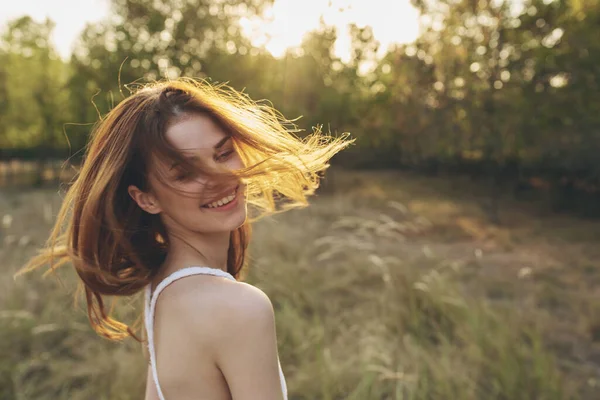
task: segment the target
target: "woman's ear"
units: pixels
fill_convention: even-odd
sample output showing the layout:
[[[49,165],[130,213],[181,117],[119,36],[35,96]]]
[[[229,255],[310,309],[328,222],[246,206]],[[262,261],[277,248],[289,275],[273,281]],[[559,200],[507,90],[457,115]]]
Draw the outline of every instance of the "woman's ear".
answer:
[[[157,214],[162,211],[156,199],[149,193],[144,192],[134,185],[128,185],[128,192],[131,197],[138,205],[142,209],[147,212],[151,214]]]

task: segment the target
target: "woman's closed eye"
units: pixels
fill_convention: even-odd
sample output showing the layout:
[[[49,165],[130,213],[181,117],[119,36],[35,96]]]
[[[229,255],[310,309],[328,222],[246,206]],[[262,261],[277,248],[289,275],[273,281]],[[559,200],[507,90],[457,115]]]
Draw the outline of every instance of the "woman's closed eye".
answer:
[[[227,150],[217,155],[215,158],[216,161],[223,161],[228,159],[234,152],[233,148],[229,150]]]
[[[229,150],[223,151],[223,152],[215,156],[215,161],[225,161],[229,159],[235,152],[235,150],[231,149]],[[186,180],[191,178],[196,174],[192,171],[181,171],[180,173],[176,175],[175,180],[180,181]]]
[[[192,173],[188,171],[185,171],[178,174],[175,179],[178,181],[182,181],[187,179],[191,177],[193,175]]]
[[[181,167],[177,168],[177,172],[174,178],[177,181],[185,181],[196,177],[199,176],[200,172],[195,170],[196,169],[189,169]]]

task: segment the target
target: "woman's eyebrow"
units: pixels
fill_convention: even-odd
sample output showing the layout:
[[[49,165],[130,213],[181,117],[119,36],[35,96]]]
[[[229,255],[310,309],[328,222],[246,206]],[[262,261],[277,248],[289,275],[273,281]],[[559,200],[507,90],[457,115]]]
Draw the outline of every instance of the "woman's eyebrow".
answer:
[[[198,159],[198,157],[194,155],[190,155],[192,156],[186,156],[185,158],[190,161],[194,161]],[[179,162],[175,162],[170,166],[169,170],[171,170],[180,164]]]
[[[231,136],[226,136],[218,142],[212,147],[216,150],[217,150],[224,146],[231,138]],[[192,156],[188,156],[185,158],[191,161],[197,160],[199,158],[195,155],[190,155]],[[171,165],[170,169],[172,169],[178,165],[177,161]]]
[[[218,150],[219,149],[226,143],[231,139],[231,136],[226,136],[218,142],[216,144],[214,147],[214,149]]]

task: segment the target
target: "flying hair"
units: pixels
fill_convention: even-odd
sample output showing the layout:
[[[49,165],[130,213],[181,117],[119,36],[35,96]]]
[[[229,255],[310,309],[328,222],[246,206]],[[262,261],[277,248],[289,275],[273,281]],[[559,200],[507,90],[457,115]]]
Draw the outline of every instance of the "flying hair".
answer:
[[[247,186],[246,197],[251,215],[242,226],[231,232],[227,261],[227,271],[239,280],[247,262],[246,252],[250,238],[250,223],[264,216],[307,205],[309,196],[314,194],[332,157],[353,142],[348,133],[335,137],[322,133],[320,126],[304,137],[300,137],[298,127],[268,104],[251,100],[249,96],[222,84],[218,85],[203,80],[179,79],[141,85],[106,114],[100,118],[93,128],[80,169],[68,188],[49,238],[42,249],[20,269],[17,276],[47,265],[46,274],[70,262],[79,277],[80,290],[84,292],[90,324],[99,335],[115,340],[120,340],[130,336],[140,340],[130,326],[112,317],[105,304],[106,296],[132,296],[149,284],[156,275],[168,252],[169,238],[159,216],[144,212],[128,194],[127,187],[132,184],[144,191],[150,189],[148,175],[153,174],[161,183],[170,184],[163,171],[152,167],[155,159],[164,161],[189,174],[204,174],[217,184],[209,189],[219,194],[235,180],[244,182]],[[166,139],[165,133],[169,126],[195,114],[201,114],[209,117],[228,134],[243,163],[243,168],[235,171],[216,169],[199,160],[192,161]]]

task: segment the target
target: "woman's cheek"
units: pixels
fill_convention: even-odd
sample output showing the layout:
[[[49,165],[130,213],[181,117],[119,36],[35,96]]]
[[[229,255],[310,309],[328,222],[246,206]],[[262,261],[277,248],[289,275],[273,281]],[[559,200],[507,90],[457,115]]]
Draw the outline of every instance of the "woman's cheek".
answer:
[[[230,170],[236,170],[241,169],[244,167],[241,158],[237,152],[235,152],[231,158],[230,161],[227,166]]]
[[[164,197],[171,208],[174,207],[181,207],[182,204],[193,203],[198,203],[198,189],[197,185],[187,184],[175,183],[173,188],[168,190],[164,193]]]

